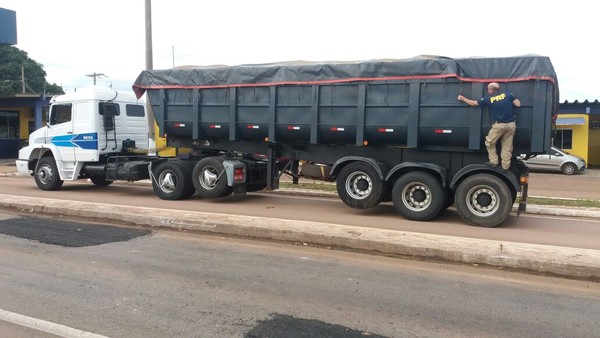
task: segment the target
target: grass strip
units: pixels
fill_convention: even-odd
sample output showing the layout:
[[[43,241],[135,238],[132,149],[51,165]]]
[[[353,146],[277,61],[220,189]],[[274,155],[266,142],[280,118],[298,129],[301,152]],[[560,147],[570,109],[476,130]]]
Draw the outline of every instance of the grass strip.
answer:
[[[280,182],[279,184],[280,188],[290,189],[307,190],[312,190],[328,192],[336,192],[337,190],[335,184],[327,183],[302,183],[294,184],[290,182]]]
[[[528,204],[539,205],[547,205],[562,206],[577,207],[600,208],[600,200],[572,199],[551,198],[539,197],[530,197],[526,200]]]

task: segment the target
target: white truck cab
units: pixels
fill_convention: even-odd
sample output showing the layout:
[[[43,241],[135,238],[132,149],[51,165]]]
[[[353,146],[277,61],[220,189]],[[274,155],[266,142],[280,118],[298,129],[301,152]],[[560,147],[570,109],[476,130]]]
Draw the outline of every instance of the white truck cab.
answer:
[[[118,154],[126,147],[148,148],[149,140],[148,123],[144,101],[136,99],[133,93],[119,92],[107,87],[93,86],[81,89],[76,92],[52,97],[46,126],[31,133],[28,145],[20,150],[16,165],[20,175],[33,175],[38,186],[45,190],[57,190],[64,180],[75,180],[81,178],[91,178],[99,182],[105,181],[105,177],[94,177],[81,172],[85,165],[97,163],[106,157]]]

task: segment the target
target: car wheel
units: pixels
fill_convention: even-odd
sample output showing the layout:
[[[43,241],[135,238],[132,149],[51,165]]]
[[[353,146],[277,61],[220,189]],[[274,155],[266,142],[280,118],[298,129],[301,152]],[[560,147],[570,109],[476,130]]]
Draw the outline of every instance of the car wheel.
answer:
[[[575,173],[577,169],[575,165],[572,163],[565,163],[561,168],[562,173],[566,175],[571,175]]]

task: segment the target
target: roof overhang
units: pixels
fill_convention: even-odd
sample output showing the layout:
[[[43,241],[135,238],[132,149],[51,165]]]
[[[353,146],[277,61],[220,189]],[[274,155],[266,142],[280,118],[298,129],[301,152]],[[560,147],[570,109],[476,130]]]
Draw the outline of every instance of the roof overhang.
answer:
[[[586,123],[584,118],[582,117],[571,117],[567,118],[557,118],[556,121],[556,125],[585,125]]]

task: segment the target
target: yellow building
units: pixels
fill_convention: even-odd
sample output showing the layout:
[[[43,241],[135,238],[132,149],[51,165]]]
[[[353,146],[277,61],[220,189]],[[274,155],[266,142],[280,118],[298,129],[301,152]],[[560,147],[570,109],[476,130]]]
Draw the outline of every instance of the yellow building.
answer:
[[[44,113],[47,108],[49,99],[39,94],[17,94],[16,96],[6,97],[0,97],[0,158],[17,158],[18,150],[24,145],[32,131],[39,128],[45,123],[44,118]]]
[[[553,145],[575,155],[577,155],[585,159],[588,166],[600,166],[600,102],[597,101],[592,102],[586,101],[581,103],[577,101],[572,103],[566,102],[559,105],[559,113],[556,120],[556,131],[553,141]]]

